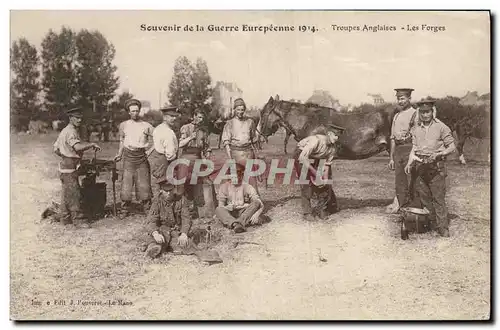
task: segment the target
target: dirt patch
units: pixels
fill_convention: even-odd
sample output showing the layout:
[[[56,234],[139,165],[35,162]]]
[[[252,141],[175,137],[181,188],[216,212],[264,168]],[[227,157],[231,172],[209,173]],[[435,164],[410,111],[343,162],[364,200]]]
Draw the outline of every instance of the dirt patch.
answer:
[[[450,228],[452,238],[443,239],[431,234],[412,235],[408,241],[399,240],[399,227],[394,218],[382,212],[393,196],[393,174],[386,169],[387,158],[382,156],[355,162],[340,161],[336,163],[335,187],[342,211],[322,222],[308,224],[301,219],[298,189],[287,186],[275,186],[261,189],[272,222],[237,236],[224,231],[224,239],[216,248],[225,262],[211,266],[201,265],[194,256],[177,256],[167,255],[155,260],[147,260],[137,248],[144,218],[137,216],[119,220],[111,217],[96,222],[91,230],[78,230],[65,226],[38,221],[43,208],[59,196],[59,182],[56,169],[57,158],[50,154],[54,136],[12,136],[11,209],[11,317],[15,319],[398,319],[487,319],[490,309],[490,169],[483,165],[462,166],[450,161],[448,204],[453,217]],[[281,154],[281,140],[277,136],[266,147],[265,155]],[[111,157],[116,151],[116,143],[104,144],[104,157]]]

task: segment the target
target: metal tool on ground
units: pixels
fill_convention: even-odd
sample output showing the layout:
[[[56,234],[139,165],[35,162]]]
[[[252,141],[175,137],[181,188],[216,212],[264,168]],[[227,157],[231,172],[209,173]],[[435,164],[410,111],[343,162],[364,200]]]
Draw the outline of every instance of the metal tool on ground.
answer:
[[[423,233],[427,232],[430,228],[429,217],[430,212],[424,208],[405,207],[401,209],[401,238],[406,241],[409,237],[409,233]]]

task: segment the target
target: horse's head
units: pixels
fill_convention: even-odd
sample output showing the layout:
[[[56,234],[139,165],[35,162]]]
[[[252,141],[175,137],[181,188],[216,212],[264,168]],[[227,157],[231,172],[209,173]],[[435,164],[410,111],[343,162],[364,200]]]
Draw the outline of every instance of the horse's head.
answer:
[[[265,137],[269,136],[275,133],[279,128],[281,119],[276,111],[280,102],[278,94],[276,98],[270,97],[268,101],[263,108],[260,115],[260,120],[258,126],[260,133]]]

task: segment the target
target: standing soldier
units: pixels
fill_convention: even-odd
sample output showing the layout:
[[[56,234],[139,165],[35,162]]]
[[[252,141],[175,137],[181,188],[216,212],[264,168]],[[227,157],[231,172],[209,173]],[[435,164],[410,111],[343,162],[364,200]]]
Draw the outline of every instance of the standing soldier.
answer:
[[[388,205],[387,212],[392,213],[396,212],[413,198],[413,185],[414,179],[408,176],[405,172],[405,168],[412,146],[410,129],[414,125],[416,114],[416,109],[411,106],[411,94],[414,89],[406,88],[399,89],[395,89],[399,110],[394,117],[391,130],[390,155],[390,160],[388,165],[389,169],[395,171],[395,183],[396,197],[393,204]]]
[[[306,179],[309,183],[301,184],[301,204],[305,221],[315,221],[315,215],[311,207],[311,199],[315,193],[319,202],[317,208],[319,217],[323,218],[330,214],[337,212],[338,208],[335,194],[330,184],[316,185],[314,182],[318,175],[317,172],[320,160],[325,159],[324,178],[333,179],[332,166],[332,161],[336,158],[337,154],[335,142],[339,139],[335,132],[339,134],[343,132],[345,128],[330,125],[333,130],[329,130],[327,135],[313,135],[305,138],[298,142],[294,156],[297,175],[300,178],[303,166],[308,166]],[[313,161],[312,165],[309,160]]]
[[[409,159],[405,169],[405,173],[410,173],[413,163],[418,162],[415,167],[416,177],[416,187],[423,207],[427,208],[430,212],[430,221],[431,229],[436,229],[441,236],[445,237],[449,237],[449,224],[445,199],[446,189],[445,178],[447,174],[445,164],[446,156],[453,152],[455,148],[454,140],[450,128],[435,117],[435,100],[426,100],[417,103],[418,109],[418,120],[411,132],[413,140],[413,145]]]
[[[245,117],[246,105],[242,98],[237,98],[234,102],[235,117],[227,121],[224,127],[221,139],[226,151],[227,156],[229,159],[233,159],[238,163],[245,166],[248,159],[255,159],[256,152],[255,145],[257,141],[255,134],[256,127],[254,121],[250,118]],[[256,178],[252,176],[249,180],[249,182],[255,189],[258,193]]]
[[[167,171],[169,164],[177,158],[179,145],[178,140],[174,131],[172,128],[176,120],[180,114],[175,107],[169,107],[161,109],[163,116],[163,122],[154,129],[153,134],[153,146],[149,154],[149,159],[152,169],[152,175],[155,179],[160,189],[168,184]]]
[[[146,153],[152,143],[153,126],[139,117],[139,113],[141,108],[141,102],[135,99],[131,99],[125,103],[125,107],[129,111],[131,119],[121,123],[119,127],[119,135],[120,143],[118,152],[114,159],[118,162],[123,159],[123,173],[120,197],[122,201],[122,215],[125,216],[129,214],[132,201],[132,191],[135,186],[136,198],[141,202],[144,212],[147,212],[150,206],[152,196],[150,168]]]
[[[188,204],[188,208],[193,219],[198,218],[198,214],[196,202],[203,196],[202,185],[198,183],[194,185],[190,184],[191,174],[193,169],[194,163],[197,159],[205,158],[209,157],[210,151],[208,139],[209,134],[207,130],[204,126],[205,117],[205,113],[198,109],[193,116],[193,121],[181,127],[180,132],[180,138],[179,147],[180,149],[179,158],[181,154],[183,158],[189,160],[190,164],[189,165],[181,164],[178,167],[178,179],[186,178],[186,183],[184,186],[184,191]]]
[[[90,228],[89,223],[82,210],[81,203],[81,192],[80,190],[78,170],[84,151],[91,149],[98,151],[101,149],[96,143],[86,143],[81,141],[79,131],[82,121],[83,116],[81,108],[74,108],[67,111],[69,118],[69,123],[60,133],[54,145],[54,151],[61,159],[59,165],[60,178],[62,183],[61,220],[62,224],[68,224],[72,223],[79,228]]]

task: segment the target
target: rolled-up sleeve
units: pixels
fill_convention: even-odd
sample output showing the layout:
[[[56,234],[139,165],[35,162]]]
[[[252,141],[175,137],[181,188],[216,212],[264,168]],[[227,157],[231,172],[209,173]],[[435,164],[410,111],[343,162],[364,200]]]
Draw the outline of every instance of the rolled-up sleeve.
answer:
[[[168,134],[163,141],[164,154],[166,158],[170,161],[175,159],[177,156],[178,148],[177,139],[174,133],[172,132],[168,132]]]
[[[217,198],[219,204],[226,205],[228,197],[227,184],[223,183],[225,184],[221,184],[219,188],[219,192]]]
[[[232,136],[232,128],[231,121],[227,121],[225,125],[221,136],[221,140],[224,147],[230,144]]]
[[[256,201],[261,201],[259,194],[257,192],[254,187],[249,184],[245,186],[246,190],[245,193],[246,193],[248,197],[251,202]]]
[[[442,125],[441,132],[441,138],[445,147],[447,147],[453,143],[455,142],[451,131],[450,128],[444,125]]]
[[[185,125],[181,127],[180,132],[180,140],[182,140],[188,137],[188,127],[189,126]]]
[[[410,131],[410,132],[412,139],[412,143],[413,147],[416,147],[417,145],[417,141],[416,134],[417,126],[414,126]]]
[[[125,138],[125,122],[121,122],[123,123],[120,123],[119,128],[119,138],[120,142],[123,142]]]
[[[67,137],[67,142],[69,146],[73,148],[76,144],[81,142],[80,138],[77,133],[76,131],[69,133]]]
[[[308,160],[310,155],[317,146],[319,141],[318,140],[318,139],[313,137],[309,137],[307,141],[301,146],[301,153],[299,157],[299,161],[304,162]]]

